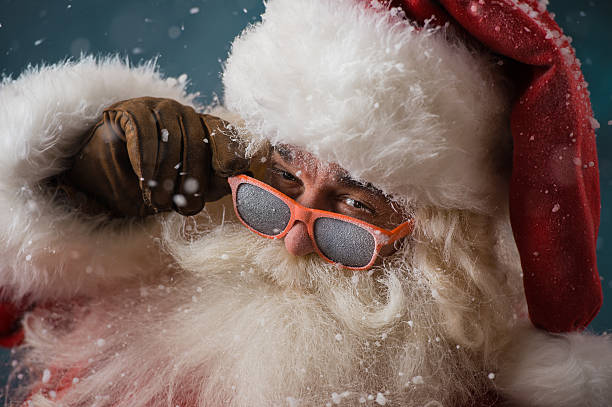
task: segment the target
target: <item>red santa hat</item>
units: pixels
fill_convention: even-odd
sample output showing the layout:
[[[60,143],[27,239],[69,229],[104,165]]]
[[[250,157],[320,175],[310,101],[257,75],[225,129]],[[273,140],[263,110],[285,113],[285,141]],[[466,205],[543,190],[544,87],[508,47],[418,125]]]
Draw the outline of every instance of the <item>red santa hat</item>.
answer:
[[[530,318],[534,325],[552,332],[580,330],[587,326],[602,305],[602,291],[594,257],[600,206],[594,127],[598,126],[592,115],[587,88],[570,42],[546,10],[544,2],[533,0],[398,0],[390,3],[373,0],[269,0],[262,22],[250,27],[234,41],[223,75],[226,106],[242,116],[255,138],[301,146],[325,161],[336,162],[357,178],[375,184],[386,193],[409,204],[428,205],[493,214],[500,209],[508,179],[498,167],[505,146],[512,144],[513,157],[509,201],[512,228],[520,255]],[[503,75],[499,65],[506,61],[511,68]]]

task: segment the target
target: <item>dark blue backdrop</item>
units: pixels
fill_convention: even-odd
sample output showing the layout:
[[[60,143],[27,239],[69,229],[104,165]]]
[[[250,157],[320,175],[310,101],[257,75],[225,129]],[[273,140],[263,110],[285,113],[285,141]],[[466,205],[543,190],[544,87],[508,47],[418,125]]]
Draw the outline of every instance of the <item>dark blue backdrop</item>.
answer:
[[[190,91],[200,91],[204,103],[211,102],[213,93],[222,94],[219,73],[231,41],[247,24],[258,20],[264,8],[261,0],[142,0],[138,1],[106,0],[0,0],[0,74],[16,76],[30,64],[53,63],[68,57],[78,57],[81,53],[100,54],[117,53],[129,57],[134,62],[156,58],[163,72],[173,77],[186,73],[190,79]],[[556,12],[556,19],[567,35],[571,36],[590,88],[595,116],[601,124],[597,141],[599,152],[602,198],[602,211],[600,233],[597,245],[599,270],[602,276],[605,302],[602,310],[589,328],[600,333],[612,328],[612,249],[612,97],[612,54],[609,47],[612,42],[612,3],[607,0],[550,0],[549,10]],[[2,355],[8,361],[10,355],[6,352]]]

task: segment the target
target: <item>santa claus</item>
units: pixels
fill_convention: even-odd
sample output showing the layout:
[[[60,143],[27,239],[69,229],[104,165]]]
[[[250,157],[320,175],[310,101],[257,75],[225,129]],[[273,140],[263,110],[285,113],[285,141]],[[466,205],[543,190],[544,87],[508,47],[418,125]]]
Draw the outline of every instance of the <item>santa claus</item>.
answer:
[[[248,28],[234,42],[224,70],[225,103],[202,114],[182,82],[163,78],[152,64],[134,67],[116,58],[91,58],[33,69],[2,85],[0,96],[0,217],[3,344],[21,344],[12,383],[12,400],[34,406],[312,406],[329,405],[465,406],[606,406],[612,398],[612,345],[606,337],[582,333],[601,305],[601,288],[595,264],[595,241],[599,218],[598,170],[588,93],[570,43],[541,4],[533,0],[459,1],[270,0],[261,22]]]

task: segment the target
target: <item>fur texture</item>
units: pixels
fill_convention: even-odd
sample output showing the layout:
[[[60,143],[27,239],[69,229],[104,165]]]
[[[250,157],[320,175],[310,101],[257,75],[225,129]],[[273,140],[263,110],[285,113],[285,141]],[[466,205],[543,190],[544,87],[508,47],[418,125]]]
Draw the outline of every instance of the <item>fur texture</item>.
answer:
[[[423,205],[415,207],[416,227],[412,242],[372,275],[346,276],[313,256],[299,259],[289,256],[278,243],[260,239],[232,223],[222,224],[228,202],[211,205],[198,218],[180,220],[170,215],[162,231],[151,225],[115,225],[81,216],[64,207],[46,190],[44,180],[65,168],[65,159],[78,150],[81,138],[105,106],[121,99],[146,95],[172,97],[184,103],[191,103],[181,84],[160,78],[153,65],[131,68],[120,61],[88,59],[30,70],[14,81],[5,79],[0,94],[1,155],[0,160],[0,284],[13,298],[29,295],[34,301],[75,298],[70,305],[30,314],[26,320],[28,342],[20,369],[31,369],[32,403],[42,406],[135,406],[213,405],[323,404],[338,401],[349,405],[380,396],[399,405],[466,402],[497,388],[514,401],[539,405],[570,405],[605,406],[610,396],[610,345],[607,339],[577,334],[560,338],[512,327],[526,315],[521,289],[520,268],[504,208],[494,215]],[[83,367],[61,395],[50,393],[61,371]],[[55,368],[45,386],[37,387],[45,369]]]
[[[67,160],[77,152],[90,126],[98,120],[103,109],[114,102],[138,96],[155,96],[172,98],[189,105],[193,98],[185,93],[184,85],[173,79],[162,80],[153,62],[137,67],[130,67],[128,62],[112,57],[100,59],[88,57],[77,61],[68,61],[55,65],[29,68],[16,79],[5,78],[0,89],[0,211],[0,282],[3,294],[17,300],[25,296],[34,303],[96,291],[111,282],[115,285],[117,279],[128,279],[151,270],[161,259],[152,244],[148,225],[114,225],[103,219],[86,219],[68,208],[62,207],[50,188],[45,188],[44,180],[59,173],[69,164]]]
[[[290,405],[310,406],[330,404],[359,405],[361,400],[385,400],[387,404],[407,406],[437,405],[472,406],[494,391],[495,383],[487,376],[496,370],[497,353],[510,337],[513,303],[521,299],[514,295],[502,273],[497,272],[488,246],[489,224],[457,212],[427,212],[433,223],[420,225],[414,244],[406,246],[373,274],[345,273],[315,256],[292,257],[280,242],[260,238],[232,220],[219,227],[219,215],[211,215],[211,208],[194,223],[172,216],[166,222],[162,241],[181,269],[123,289],[70,309],[43,311],[30,315],[26,323],[29,352],[22,368],[33,368],[36,384],[46,367],[54,366],[52,376],[32,399],[35,406],[78,406],[94,404],[98,406],[257,406]],[[85,364],[86,368],[76,374],[79,380],[64,392],[51,393],[64,371]],[[474,261],[455,262],[468,256]]]
[[[325,161],[336,162],[357,178],[374,184],[397,199],[448,208],[467,209],[491,213],[496,210],[504,182],[499,176],[499,167],[508,165],[511,154],[497,154],[509,145],[509,99],[497,66],[491,57],[466,47],[446,29],[415,28],[409,22],[385,8],[365,8],[363,2],[352,0],[304,0],[292,1],[270,0],[262,22],[248,28],[234,42],[223,75],[226,105],[245,119],[248,130],[274,143],[285,143],[303,147]]]
[[[612,398],[612,340],[608,335],[598,336],[587,333],[576,333],[553,335],[534,329],[530,327],[518,332],[512,346],[505,354],[506,360],[500,369],[497,382],[507,396],[521,406],[546,407],[601,407],[610,405]]]

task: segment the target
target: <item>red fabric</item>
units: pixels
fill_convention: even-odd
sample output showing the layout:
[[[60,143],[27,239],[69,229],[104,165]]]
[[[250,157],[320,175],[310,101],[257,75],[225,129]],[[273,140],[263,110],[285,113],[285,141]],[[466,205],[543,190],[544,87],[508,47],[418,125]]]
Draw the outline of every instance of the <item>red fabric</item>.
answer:
[[[521,63],[515,78],[518,93],[511,115],[511,128],[514,141],[513,166],[510,188],[510,218],[522,265],[525,291],[531,320],[535,326],[553,332],[564,332],[584,329],[596,315],[602,303],[602,289],[596,266],[596,242],[600,212],[599,175],[594,130],[595,124],[584,79],[569,42],[547,11],[534,0],[396,0],[408,17],[422,23],[434,13],[438,17],[432,21],[439,24],[449,21],[468,33],[495,53]]]
[[[24,308],[8,302],[0,302],[0,346],[5,347],[14,347],[22,343],[24,337],[23,332],[20,322],[24,312]]]

